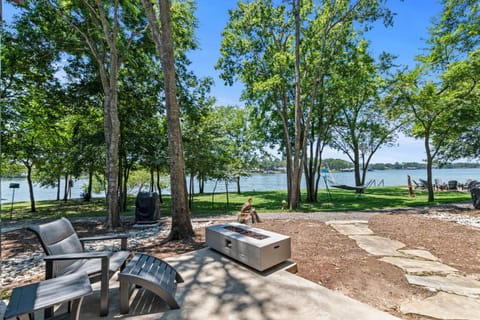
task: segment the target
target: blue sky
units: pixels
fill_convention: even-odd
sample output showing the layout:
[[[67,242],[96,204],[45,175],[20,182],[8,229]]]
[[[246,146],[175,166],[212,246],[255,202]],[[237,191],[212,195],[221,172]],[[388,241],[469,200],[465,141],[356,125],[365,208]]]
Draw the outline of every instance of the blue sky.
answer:
[[[387,28],[379,24],[368,34],[368,38],[371,42],[371,50],[375,54],[385,51],[398,56],[397,62],[406,65],[414,65],[414,55],[418,55],[425,46],[424,39],[428,38],[428,28],[431,24],[431,19],[439,14],[441,7],[437,0],[388,0],[388,6],[396,14],[393,27]],[[219,105],[242,105],[240,98],[242,87],[240,83],[230,87],[224,85],[222,80],[218,77],[219,73],[214,67],[220,55],[221,33],[228,20],[228,10],[236,8],[237,0],[196,0],[198,8],[196,14],[199,24],[196,34],[200,49],[189,54],[192,61],[192,68],[199,77],[211,76],[214,80],[215,84],[212,90],[212,95],[215,96]],[[399,141],[399,146],[394,148],[382,149],[373,157],[373,162],[397,162],[422,161],[425,157],[422,141],[418,141],[410,138],[402,137]],[[12,6],[3,0],[3,12],[5,21],[10,21],[12,14]],[[346,159],[346,156],[328,149],[324,157],[334,157]]]

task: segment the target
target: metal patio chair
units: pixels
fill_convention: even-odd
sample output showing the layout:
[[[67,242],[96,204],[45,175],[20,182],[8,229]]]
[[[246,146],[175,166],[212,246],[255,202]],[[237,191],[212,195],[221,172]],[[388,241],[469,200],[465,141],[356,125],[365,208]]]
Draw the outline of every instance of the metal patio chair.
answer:
[[[64,217],[50,222],[28,227],[28,229],[34,232],[38,237],[46,254],[44,258],[46,265],[46,279],[54,278],[63,275],[73,274],[78,271],[85,271],[88,275],[91,283],[101,281],[100,315],[104,316],[108,314],[109,297],[109,280],[115,272],[124,268],[126,261],[131,255],[127,248],[127,234],[121,234],[79,238],[70,221]],[[93,252],[88,252],[84,250],[84,242],[88,241],[109,240],[112,239],[121,239],[121,250],[116,252],[111,251]]]

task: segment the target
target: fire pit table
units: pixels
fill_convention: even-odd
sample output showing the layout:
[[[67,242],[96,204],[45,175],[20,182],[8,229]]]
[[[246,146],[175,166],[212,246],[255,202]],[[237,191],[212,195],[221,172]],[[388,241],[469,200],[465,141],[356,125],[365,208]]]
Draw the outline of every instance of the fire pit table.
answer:
[[[206,242],[209,247],[245,264],[259,271],[263,271],[280,263],[290,258],[291,254],[291,242],[290,237],[273,232],[248,226],[243,224],[235,223],[228,223],[211,226],[206,228]]]

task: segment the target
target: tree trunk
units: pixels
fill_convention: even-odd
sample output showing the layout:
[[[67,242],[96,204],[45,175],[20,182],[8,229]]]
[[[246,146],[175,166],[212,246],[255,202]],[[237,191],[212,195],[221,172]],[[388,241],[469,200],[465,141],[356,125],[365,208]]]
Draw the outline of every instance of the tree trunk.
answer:
[[[26,165],[27,171],[27,181],[29,188],[29,192],[31,208],[30,212],[36,212],[35,202],[33,188],[33,183],[31,174],[32,172],[32,165]]]
[[[306,202],[310,202],[311,203],[315,202],[315,181],[314,176],[315,178],[314,166],[315,168],[314,162],[315,162],[313,158],[309,158],[307,162],[305,163],[304,164],[304,171],[307,195],[306,196]]]
[[[166,100],[166,105],[168,122],[167,123],[169,138],[170,172],[172,196],[172,226],[169,238],[173,240],[187,239],[192,237],[194,233],[189,214],[187,199],[186,181],[185,177],[182,138],[180,123],[180,115],[176,92],[176,78],[174,64],[174,56],[172,32],[170,17],[170,0],[159,0],[161,27],[162,25],[161,41],[164,53],[161,61],[164,74],[164,81]]]
[[[170,0],[158,0],[160,15],[161,30],[159,27],[154,11],[152,2],[149,0],[142,0],[150,26],[152,37],[155,43],[158,54],[160,58],[164,76],[165,99],[167,115],[167,124],[169,147],[170,172],[172,213],[172,222],[171,229],[168,239],[173,240],[188,239],[192,237],[194,233],[189,214],[185,173],[185,167],[183,155],[183,149],[180,122],[180,113],[176,93],[176,79],[174,63],[174,54],[172,30],[170,18]]]
[[[118,152],[120,136],[120,122],[118,116],[118,72],[120,64],[117,48],[117,41],[119,41],[119,32],[120,28],[119,19],[119,0],[114,0],[113,5],[105,8],[103,0],[95,0],[95,6],[92,5],[86,6],[89,12],[85,17],[91,15],[89,20],[87,17],[84,25],[90,25],[88,32],[86,32],[70,18],[69,14],[63,12],[55,6],[51,5],[59,16],[75,30],[79,36],[85,40],[85,44],[96,61],[104,95],[103,109],[105,142],[106,148],[106,171],[107,189],[106,194],[107,216],[106,227],[110,230],[120,225],[120,212],[118,175],[119,171],[118,166],[119,156]],[[103,38],[101,42],[97,36],[90,37],[90,32],[95,34],[101,31]],[[113,14],[113,20],[108,18],[110,14]],[[70,4],[65,4],[64,8],[70,7]],[[97,25],[101,30],[95,28]]]
[[[229,194],[228,185],[228,181],[229,180],[225,179],[226,196],[226,210],[228,210],[229,204]]]
[[[312,203],[317,202],[318,188],[318,184],[319,178],[321,174],[320,167],[321,161],[319,158],[319,149],[320,141],[317,139],[317,143],[313,143],[315,134],[312,128],[311,135],[311,140],[312,142],[309,147],[309,157],[307,161],[305,161],[304,166],[307,195],[306,201]]]
[[[354,168],[355,186],[360,186],[363,184],[361,183],[360,162],[359,151],[357,147],[355,147],[354,154],[354,164],[353,162]],[[356,193],[360,193],[362,192],[359,188],[358,190],[357,188]]]
[[[119,198],[118,200],[119,202],[119,212],[125,211],[126,207],[126,179],[125,177],[127,173],[126,172],[126,157],[122,151],[119,151],[118,168],[118,187],[117,185]]]
[[[428,198],[428,202],[434,202],[434,195],[432,173],[433,163],[433,159],[430,148],[429,138],[430,136],[428,132],[427,132],[425,136],[425,140],[424,141],[427,160],[427,182]]]
[[[309,137],[307,135],[308,130],[305,127],[304,132],[305,135],[304,140],[304,151],[306,155],[308,137],[310,138],[310,157],[306,166],[305,164],[305,176],[307,187],[307,202],[318,202],[318,187],[321,175],[321,151],[323,148],[321,147],[323,138],[322,135],[322,113],[320,110],[318,116],[318,133],[315,132],[315,126],[312,125]],[[319,82],[315,77],[310,104],[309,122],[314,108],[321,110],[322,102],[318,102],[317,106],[315,104],[318,94],[317,94],[319,86],[323,88],[324,81],[322,75]],[[319,101],[323,101],[323,96],[321,93]],[[303,163],[307,163],[306,156]],[[315,74],[319,74],[315,72]]]
[[[132,164],[128,164],[128,162],[127,161],[128,166],[125,169],[125,174],[123,179],[124,181],[124,188],[122,189],[123,191],[123,197],[124,201],[123,212],[127,210],[128,208],[128,182],[130,177],[130,173],[132,168]]]
[[[110,89],[110,91],[105,98],[104,107],[104,124],[105,130],[106,152],[107,198],[107,219],[106,226],[110,230],[120,225],[119,215],[120,211],[119,205],[118,182],[118,150],[120,134],[117,104],[117,93],[116,89]]]
[[[292,152],[289,133],[289,120],[288,103],[287,94],[284,87],[277,88],[280,92],[279,97],[280,103],[276,104],[276,108],[280,118],[282,119],[282,127],[284,140],[286,161],[287,187],[287,198],[290,203],[290,196],[292,192],[292,164]]]
[[[57,196],[56,200],[59,201],[60,201],[60,197],[61,183],[61,177],[60,174],[57,178]]]
[[[69,187],[68,180],[68,176],[69,178],[68,174],[65,174],[64,177],[64,192],[63,201],[66,202],[67,202],[68,198],[68,185]]]
[[[300,71],[300,0],[293,0],[293,9],[295,17],[295,137],[293,167],[292,184],[292,188],[290,196],[290,210],[296,210],[300,204],[300,188],[302,168],[301,160],[302,162],[302,120],[303,114],[301,104],[301,93],[300,86],[301,82]]]
[[[194,186],[194,180],[195,176],[192,174],[190,175],[189,188],[189,208],[190,210],[193,209],[193,204]]]
[[[366,180],[366,176],[368,169],[368,161],[366,164],[364,159],[362,159],[362,165],[361,163],[362,171],[362,172],[360,184],[361,186],[365,186]]]
[[[150,168],[150,187],[149,191],[152,192],[154,191],[154,175],[153,168]]]
[[[106,196],[107,210],[107,216],[106,227],[110,230],[120,226],[119,177],[119,156],[120,134],[120,122],[118,116],[118,81],[119,59],[117,48],[119,25],[118,19],[119,1],[115,0],[113,9],[114,18],[110,29],[110,22],[106,19],[105,9],[101,1],[96,1],[98,11],[102,26],[103,32],[108,50],[107,55],[101,55],[92,48],[94,46],[91,40],[87,40],[97,61],[104,95],[103,111],[104,121],[104,132],[106,148],[106,164],[107,192]]]
[[[240,176],[239,175],[236,179],[237,189],[237,194],[241,194],[240,180]]]
[[[317,175],[315,179],[315,188],[314,192],[315,198],[315,202],[318,202],[318,192],[321,179],[323,173],[321,168],[322,166],[322,156],[321,153],[319,157],[318,155],[318,170]]]
[[[212,210],[214,207],[214,198],[215,194],[218,181],[219,180],[216,180],[214,186],[213,190],[212,191],[211,206]]]
[[[198,178],[199,194],[203,194],[204,193],[205,179],[203,175],[204,174],[200,174],[199,173]]]
[[[157,179],[156,177],[157,188],[159,195],[159,199],[161,204],[162,203],[163,205],[162,190],[160,182],[160,170],[159,166],[156,166],[156,173]]]
[[[93,170],[91,169],[89,170],[88,179],[87,194],[86,198],[84,195],[84,200],[88,202],[90,202],[92,197],[93,178]]]
[[[290,203],[292,191],[293,172],[292,155],[292,148],[291,148],[289,132],[288,127],[288,122],[287,103],[285,99],[282,103],[283,105],[283,113],[284,117],[283,124],[283,128],[285,140],[286,155],[287,187],[287,197],[289,206],[290,208]]]

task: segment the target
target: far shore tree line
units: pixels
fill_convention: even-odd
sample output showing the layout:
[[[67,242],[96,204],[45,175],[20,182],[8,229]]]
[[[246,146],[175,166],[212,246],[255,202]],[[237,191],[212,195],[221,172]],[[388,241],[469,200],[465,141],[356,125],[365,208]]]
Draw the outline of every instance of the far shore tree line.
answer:
[[[427,165],[426,162],[396,162],[394,163],[371,163],[369,166],[369,170],[397,170],[420,169],[426,169]],[[353,163],[347,160],[330,158],[327,158],[322,160],[322,167],[329,171],[338,171],[353,168]],[[283,171],[286,166],[286,160],[274,159],[261,161],[259,164],[259,168],[254,171],[267,172]],[[435,163],[433,168],[448,169],[471,168],[480,168],[480,162],[456,162],[452,163]]]
[[[143,170],[137,170],[129,177],[128,189],[135,190],[143,190],[146,188],[159,192],[161,200],[163,187],[168,189],[169,185],[166,180],[167,176],[163,175],[158,178],[152,179],[150,172]],[[286,170],[286,160],[276,158],[272,159],[267,159],[259,160],[256,167],[246,169],[241,177],[245,177],[260,173],[267,174],[284,173]],[[397,162],[393,163],[371,163],[368,170],[403,170],[426,169],[428,165],[424,162]],[[327,158],[322,161],[323,169],[329,172],[336,172],[353,168],[352,162],[341,159]],[[5,179],[21,179],[26,178],[24,167],[20,165],[10,164],[7,163],[2,169],[2,173],[1,177]],[[445,163],[434,165],[434,168],[441,169],[473,169],[480,168],[480,162],[456,162],[452,163]],[[199,180],[193,176],[193,185],[192,194],[204,194],[204,189],[205,179]],[[95,186],[95,193],[106,191],[102,185],[102,180],[97,180]],[[240,180],[235,177],[226,182],[232,183],[232,181],[236,183]],[[85,179],[87,174],[82,174],[75,179]],[[62,199],[60,189],[58,190],[57,201]],[[241,188],[236,187],[236,193],[242,193]],[[84,197],[88,197],[88,193],[84,193]],[[63,198],[65,201],[65,193],[63,193]],[[218,182],[218,179],[210,179]],[[62,185],[54,185],[54,187],[58,187]],[[155,184],[152,189],[152,182]]]
[[[2,161],[24,165],[31,190],[31,210],[36,211],[32,185],[34,177],[44,185],[55,186],[86,173],[89,179],[87,195],[92,193],[93,176],[104,182],[107,193],[107,225],[111,228],[119,226],[120,211],[125,210],[128,184],[132,172],[143,170],[149,172],[149,190],[161,192],[161,176],[170,176],[173,220],[171,239],[192,236],[189,214],[193,193],[202,191],[206,179],[238,181],[268,159],[267,149],[276,147],[285,161],[289,209],[299,208],[301,179],[306,179],[307,201],[316,203],[324,159],[323,150],[327,146],[345,153],[354,169],[355,185],[363,185],[374,154],[381,148],[395,145],[399,133],[424,140],[429,201],[434,201],[432,170],[434,166],[465,158],[480,159],[480,48],[480,6],[476,0],[442,0],[443,11],[432,23],[424,52],[419,50],[416,67],[401,66],[396,63],[395,52],[383,52],[377,57],[372,54],[367,36],[370,28],[390,27],[395,20],[386,0],[286,1],[261,0],[239,1],[237,7],[231,11],[222,35],[221,55],[216,66],[227,85],[242,82],[244,107],[218,105],[210,93],[213,79],[197,77],[191,69],[188,52],[199,48],[194,35],[198,22],[195,17],[196,4],[193,0],[123,1],[114,0],[25,1],[18,5],[18,15],[8,24],[2,22],[1,151]],[[185,175],[190,175],[190,185],[186,185]]]

